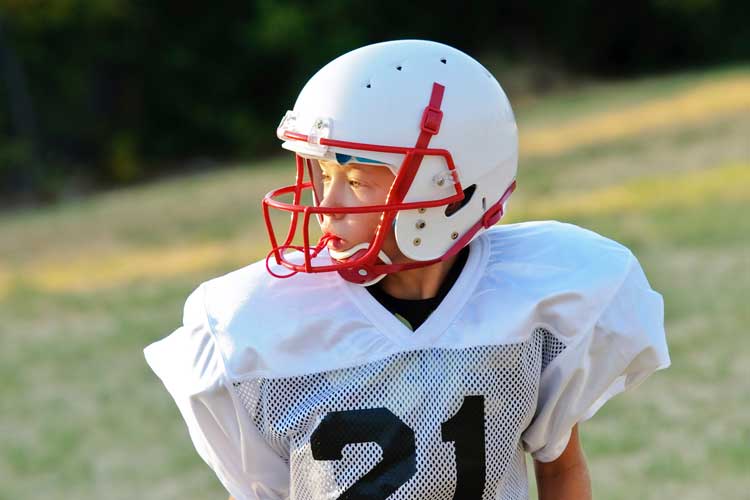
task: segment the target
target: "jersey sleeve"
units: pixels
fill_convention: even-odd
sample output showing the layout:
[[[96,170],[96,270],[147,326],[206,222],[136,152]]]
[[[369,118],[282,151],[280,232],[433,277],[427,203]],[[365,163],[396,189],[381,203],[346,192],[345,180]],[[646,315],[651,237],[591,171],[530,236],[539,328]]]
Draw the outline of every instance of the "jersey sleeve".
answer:
[[[188,429],[190,437],[199,455],[213,470],[227,491],[237,500],[276,500],[288,497],[289,469],[285,461],[269,448],[250,421],[231,384],[226,375],[223,361],[207,321],[203,301],[203,291],[200,286],[186,301],[182,326],[165,338],[148,346],[144,352],[148,364],[161,380],[176,403]]]
[[[591,417],[612,397],[626,390],[636,387],[655,371],[669,366],[670,362],[663,324],[663,301],[660,294],[652,290],[637,260],[632,256],[623,280],[596,318],[585,331],[575,333],[564,349],[542,372],[537,407],[533,420],[522,435],[523,446],[537,461],[550,462],[559,457],[566,448],[574,425]]]

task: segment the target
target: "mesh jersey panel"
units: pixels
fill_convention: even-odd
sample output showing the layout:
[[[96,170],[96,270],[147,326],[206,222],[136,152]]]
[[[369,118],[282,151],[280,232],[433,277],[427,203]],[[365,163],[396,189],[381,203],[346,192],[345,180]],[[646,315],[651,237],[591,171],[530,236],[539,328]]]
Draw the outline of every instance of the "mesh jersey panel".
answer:
[[[233,384],[250,420],[266,441],[290,465],[290,500],[310,500],[348,498],[452,500],[456,492],[460,466],[469,471],[482,457],[482,446],[471,446],[459,465],[459,440],[477,431],[475,423],[484,421],[484,499],[527,499],[528,493],[525,457],[520,437],[534,415],[541,372],[566,346],[546,329],[538,328],[525,342],[454,349],[435,348],[397,353],[384,359],[359,366],[285,378],[250,378]],[[477,403],[480,396],[484,414],[462,414],[468,402]],[[343,495],[352,488],[360,488],[356,494]],[[474,476],[475,484],[483,478]]]

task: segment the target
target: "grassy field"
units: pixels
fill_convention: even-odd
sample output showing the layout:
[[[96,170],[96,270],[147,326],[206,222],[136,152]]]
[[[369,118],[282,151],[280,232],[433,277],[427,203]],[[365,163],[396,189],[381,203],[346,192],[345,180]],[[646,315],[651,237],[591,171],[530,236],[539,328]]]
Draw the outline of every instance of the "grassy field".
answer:
[[[598,499],[741,499],[750,492],[750,362],[750,337],[743,332],[750,319],[747,299],[750,295],[750,68],[736,68],[603,84],[526,101],[516,111],[523,140],[518,189],[510,204],[509,220],[556,219],[577,223],[623,242],[635,251],[652,283],[665,297],[667,328],[673,366],[653,377],[635,391],[615,398],[580,429]],[[58,206],[0,216],[0,395],[0,499],[199,499],[227,497],[218,482],[194,451],[176,408],[143,360],[141,348],[178,327],[185,297],[200,282],[263,257],[267,243],[259,212],[259,199],[267,190],[292,179],[291,158],[283,158],[111,192]]]

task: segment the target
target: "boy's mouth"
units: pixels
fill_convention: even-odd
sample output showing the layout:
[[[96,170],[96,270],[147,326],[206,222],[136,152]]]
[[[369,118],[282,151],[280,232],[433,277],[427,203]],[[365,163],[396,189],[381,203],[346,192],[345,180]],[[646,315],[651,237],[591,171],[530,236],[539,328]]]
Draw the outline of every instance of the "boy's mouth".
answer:
[[[329,238],[327,242],[327,247],[332,250],[341,251],[346,247],[345,240],[339,236],[332,233],[326,233],[326,236]]]

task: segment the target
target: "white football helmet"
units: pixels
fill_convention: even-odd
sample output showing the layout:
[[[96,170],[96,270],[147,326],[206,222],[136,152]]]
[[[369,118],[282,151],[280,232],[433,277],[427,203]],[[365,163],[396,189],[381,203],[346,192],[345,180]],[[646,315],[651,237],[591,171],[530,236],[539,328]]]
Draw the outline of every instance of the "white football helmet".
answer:
[[[276,132],[284,148],[297,153],[297,183],[268,193],[262,203],[272,248],[268,257],[294,272],[339,272],[349,281],[369,285],[389,273],[433,264],[454,255],[485,229],[497,223],[504,211],[505,202],[515,187],[518,155],[518,134],[513,112],[505,93],[492,74],[473,58],[454,48],[439,43],[417,40],[400,40],[369,45],[340,56],[319,70],[304,86],[292,111],[287,111]],[[319,193],[313,161],[323,159],[338,161],[347,158],[387,165],[396,176],[384,206],[318,208]],[[312,259],[327,242],[327,234],[312,248],[309,239],[309,222],[312,214],[320,218],[325,213],[359,213],[380,212],[382,216],[373,240],[353,254],[325,265],[314,265]],[[292,213],[291,227],[283,245],[278,243],[268,215],[270,207]],[[392,227],[400,251],[413,262],[393,265],[382,252],[383,239]],[[284,254],[288,248],[302,251],[305,261],[295,263]],[[304,245],[292,245],[301,214]],[[303,191],[313,191],[312,205],[301,204]],[[292,193],[294,202],[285,204],[275,198]],[[460,209],[447,211],[448,205],[460,201]],[[305,170],[311,179],[305,181]]]

